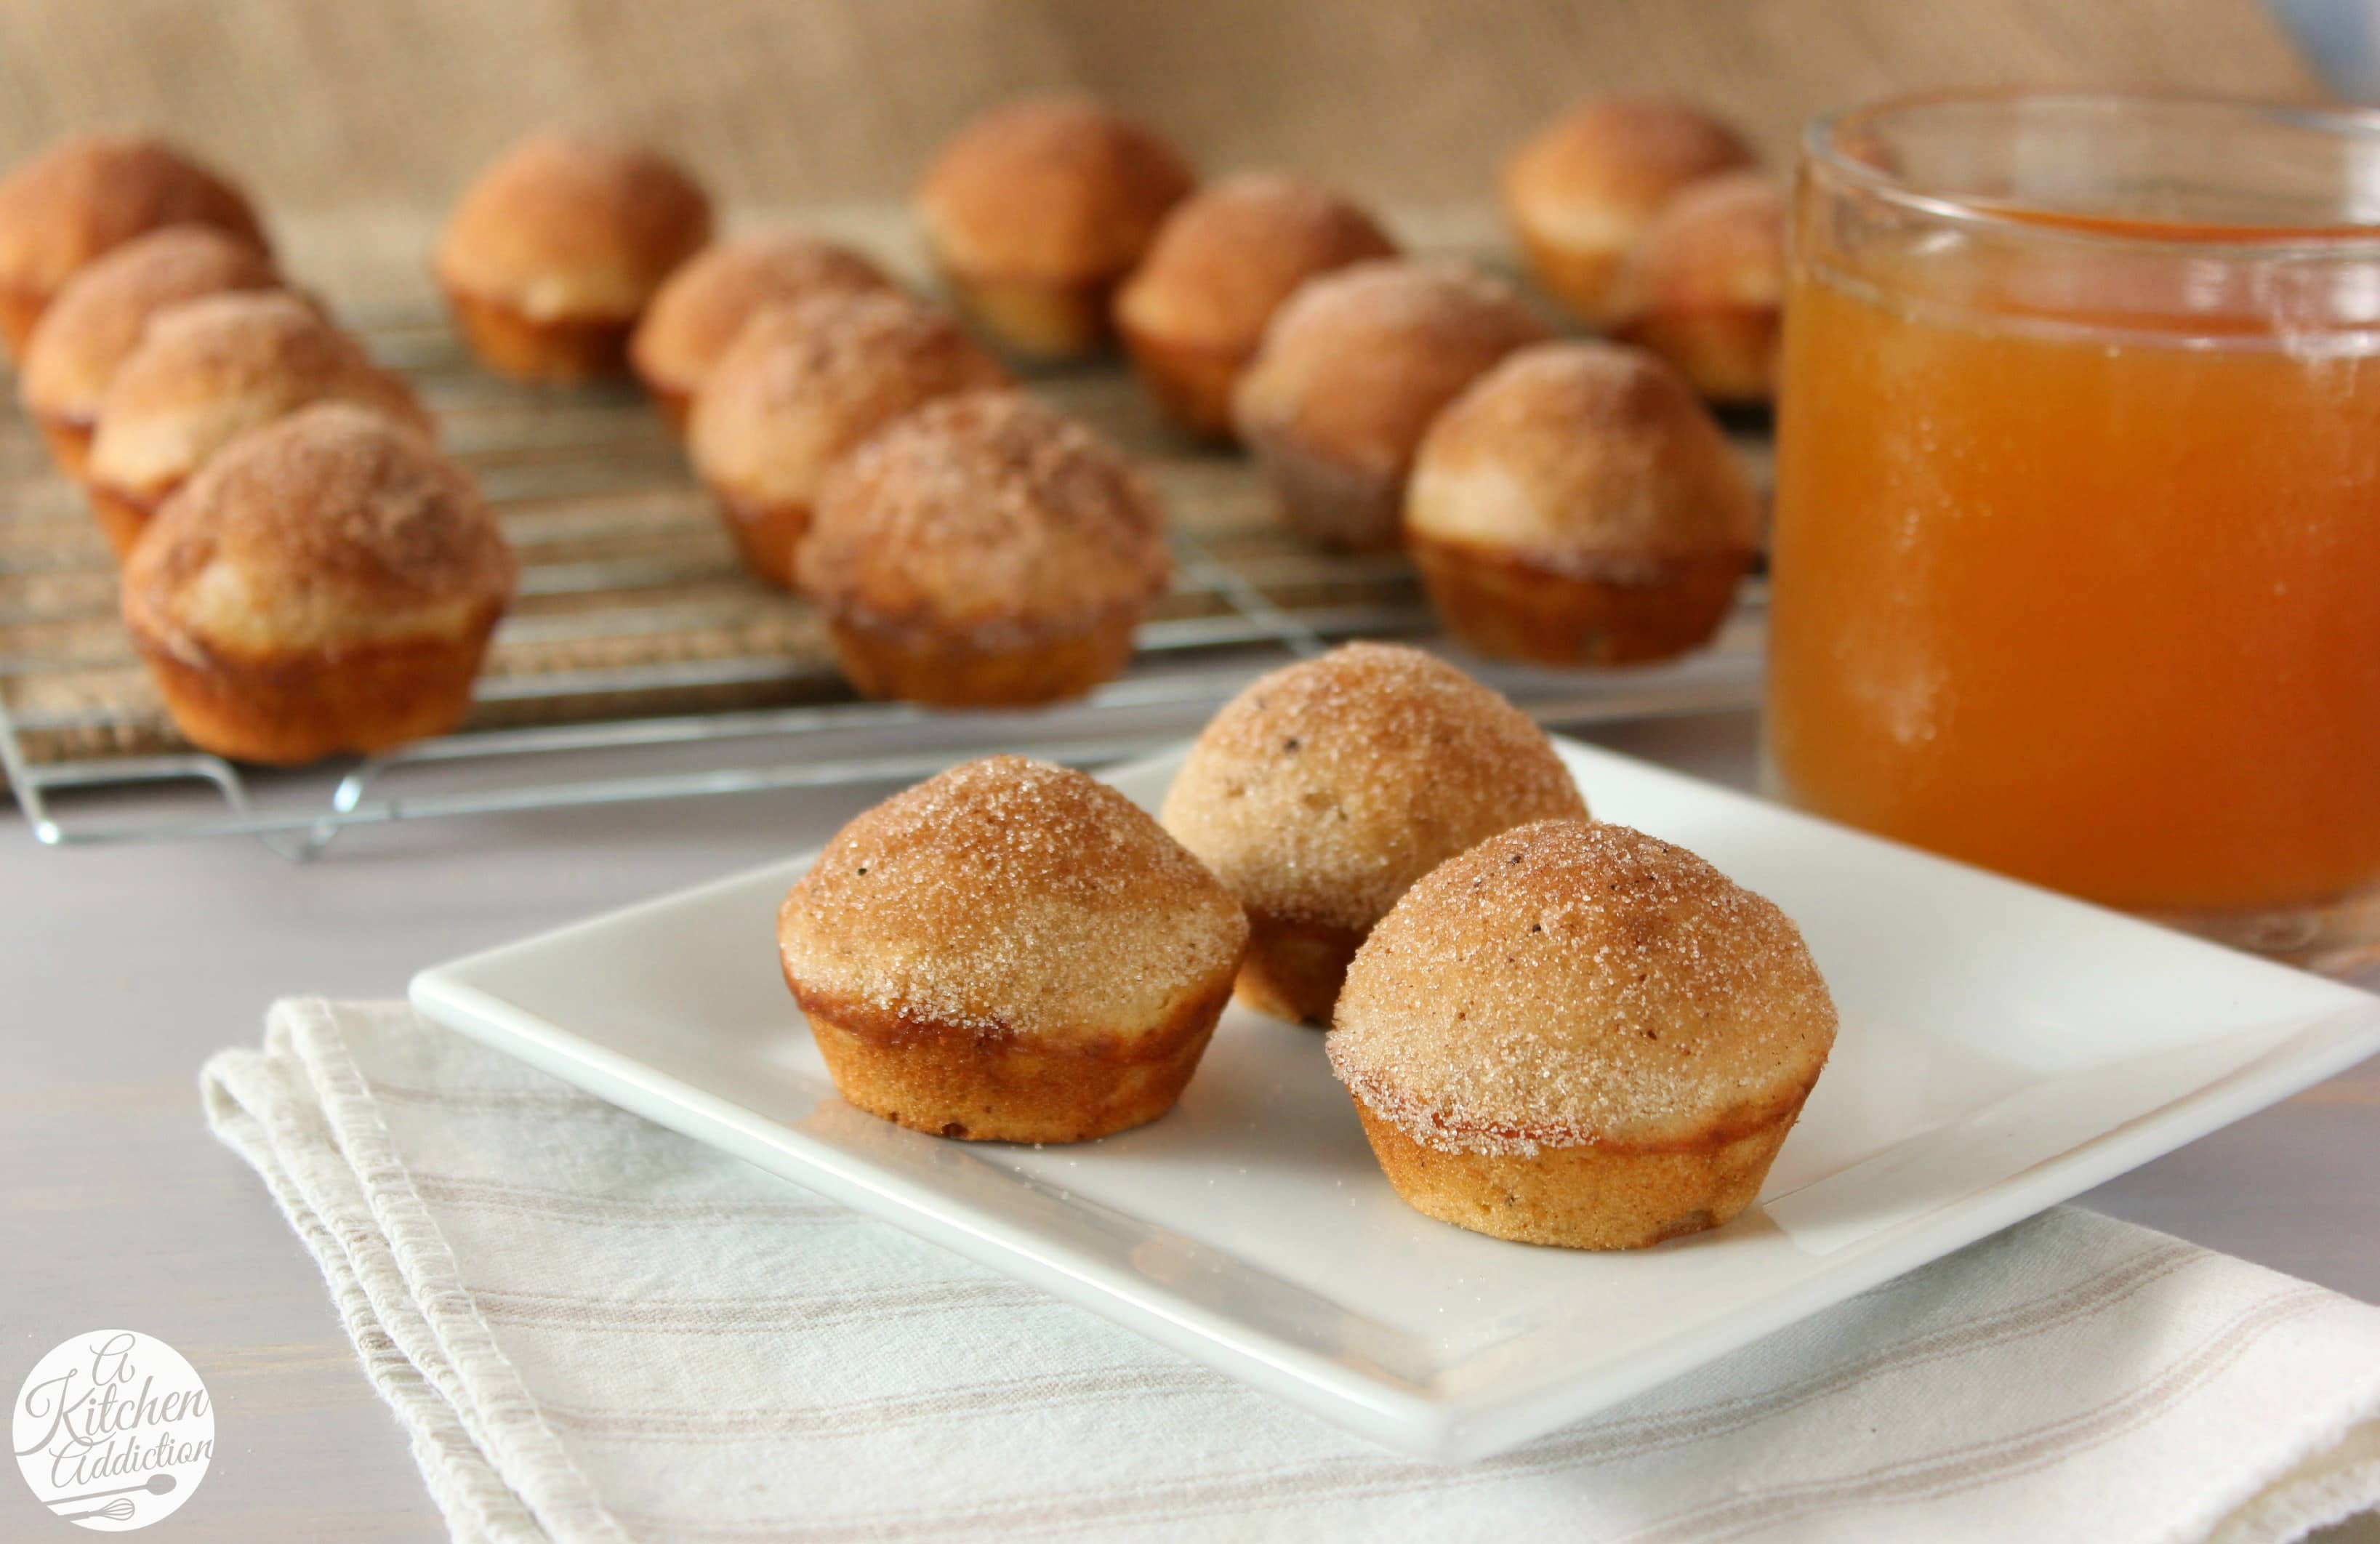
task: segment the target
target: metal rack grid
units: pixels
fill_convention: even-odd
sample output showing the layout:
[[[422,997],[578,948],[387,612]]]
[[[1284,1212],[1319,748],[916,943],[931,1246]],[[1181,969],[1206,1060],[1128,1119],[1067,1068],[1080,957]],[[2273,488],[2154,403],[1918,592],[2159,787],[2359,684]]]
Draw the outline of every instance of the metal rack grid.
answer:
[[[814,612],[747,580],[660,421],[627,390],[536,394],[476,371],[434,314],[403,310],[354,320],[379,357],[408,372],[439,419],[448,450],[477,474],[522,558],[522,598],[499,632],[463,731],[367,759],[298,773],[248,771],[178,741],[114,621],[115,567],[67,484],[47,471],[29,425],[0,429],[0,764],[38,840],[51,845],[247,834],[302,861],[353,825],[915,777],[997,748],[1087,765],[1123,758],[1187,734],[1260,670],[1354,636],[1427,640],[1433,620],[1403,558],[1325,556],[1281,532],[1253,475],[1238,458],[1189,447],[1160,427],[1120,369],[1044,375],[1031,385],[1096,423],[1145,462],[1173,512],[1177,581],[1142,633],[1131,671],[1082,703],[1027,712],[956,713],[852,699],[839,682]],[[1551,672],[1464,663],[1542,721],[1574,724],[1748,706],[1759,677],[1761,587],[1756,579],[1714,647],[1673,664],[1609,672]],[[175,785],[208,791],[210,803],[153,796]]]

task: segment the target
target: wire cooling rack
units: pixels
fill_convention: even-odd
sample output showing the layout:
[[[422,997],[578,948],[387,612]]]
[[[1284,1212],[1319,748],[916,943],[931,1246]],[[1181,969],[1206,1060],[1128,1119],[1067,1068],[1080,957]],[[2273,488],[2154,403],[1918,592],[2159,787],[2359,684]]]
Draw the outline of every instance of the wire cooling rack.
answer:
[[[477,475],[522,560],[521,597],[498,632],[464,729],[383,755],[291,773],[243,769],[179,739],[115,620],[115,568],[71,486],[50,471],[31,427],[17,419],[0,427],[0,769],[38,840],[51,846],[244,834],[304,860],[355,825],[917,777],[971,755],[1009,748],[1086,766],[1120,759],[1187,734],[1259,671],[1355,636],[1430,643],[1434,622],[1402,556],[1337,557],[1306,550],[1281,529],[1254,475],[1239,457],[1190,446],[1163,430],[1120,367],[1042,376],[1030,385],[1107,432],[1144,462],[1166,498],[1174,531],[1177,582],[1140,634],[1131,671],[1080,703],[1035,711],[954,712],[853,700],[835,672],[821,622],[809,606],[749,581],[661,420],[628,389],[540,393],[496,381],[473,367],[437,314],[408,308],[349,319],[381,359],[407,372],[438,419],[446,448]],[[1543,722],[1578,724],[1747,706],[1757,690],[1763,593],[1755,578],[1714,646],[1678,663],[1618,671],[1554,672],[1462,662]],[[1745,433],[1746,452],[1765,463],[1762,437]]]

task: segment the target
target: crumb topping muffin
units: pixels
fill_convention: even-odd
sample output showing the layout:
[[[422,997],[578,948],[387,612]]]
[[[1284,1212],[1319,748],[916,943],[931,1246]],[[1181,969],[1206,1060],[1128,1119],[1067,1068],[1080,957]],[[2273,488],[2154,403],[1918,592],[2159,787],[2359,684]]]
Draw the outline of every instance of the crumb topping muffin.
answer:
[[[828,614],[846,672],[863,691],[959,706],[1050,700],[1082,692],[1122,669],[1135,625],[1172,577],[1162,507],[1153,490],[1121,454],[1089,428],[1019,393],[976,392],[941,398],[893,422],[831,470],[796,563],[808,590]]]
[[[1416,462],[1406,514],[1408,543],[1449,628],[1482,652],[1553,663],[1623,663],[1671,654],[1706,639],[1723,617],[1761,539],[1758,497],[1739,458],[1707,411],[1675,371],[1642,349],[1576,341],[1518,351],[1460,397],[1432,427]]]
[[[1528,825],[1490,839],[1418,881],[1372,932],[1351,967],[1326,1046],[1393,1185],[1423,1212],[1500,1237],[1588,1247],[1632,1247],[1724,1222],[1748,1205],[1826,1062],[1836,1036],[1836,1009],[1796,926],[1775,906],[1685,850],[1621,826],[1563,820]]]
[[[22,349],[40,313],[71,276],[96,258],[147,232],[179,225],[212,225],[262,251],[266,240],[248,199],[222,176],[164,143],[137,133],[98,132],[70,137],[22,163],[0,179],[0,331],[11,350]]]
[[[270,259],[255,245],[210,226],[186,225],[155,231],[122,244],[78,274],[54,301],[28,341],[19,388],[24,406],[46,429],[68,472],[79,475],[103,396],[125,359],[138,347],[152,317],[186,300],[222,292],[274,288],[281,281]]]
[[[1670,360],[1706,397],[1727,404],[1766,402],[1773,394],[1780,338],[1784,285],[1786,211],[1782,191],[1762,173],[1748,171],[1710,176],[1679,192],[1653,219],[1623,265],[1614,289],[1614,336],[1643,346]]]
[[[1136,805],[1084,773],[1014,756],[996,756],[963,764],[867,811],[839,833],[782,904],[778,937],[783,969],[846,1100],[913,1129],[977,1139],[1083,1140],[1152,1120],[1173,1104],[1211,1033],[1245,939],[1245,924],[1231,896]]]
[[[1498,694],[1445,662],[1409,647],[1361,642],[1266,674],[1223,708],[1202,732],[1163,803],[1163,825],[1216,873],[1249,914],[1257,937],[1240,980],[1241,996],[1262,1012],[1325,1023],[1354,947],[1410,886],[1443,861],[1500,832],[1537,820],[1587,815],[1586,803],[1541,728]]]
[[[629,331],[665,278],[710,239],[711,213],[707,194],[683,168],[656,152],[617,138],[578,133],[541,132],[517,143],[472,182],[450,216],[433,253],[433,269],[476,351],[492,369],[526,380],[569,381],[623,369]]]
[[[1163,217],[1195,187],[1196,175],[1179,152],[1144,125],[1085,98],[1023,99],[994,108],[968,123],[941,151],[918,185],[915,203],[935,259],[961,306],[1002,343],[1028,354],[1059,356],[1083,353],[1105,340],[1112,288],[1139,262]]]
[[[374,409],[428,437],[433,433],[432,422],[404,378],[374,365],[358,340],[328,322],[311,302],[283,290],[225,293],[186,302],[158,313],[103,397],[87,469],[92,503],[121,556],[161,502],[224,445],[247,432],[314,402],[342,401]]]
[[[1357,549],[1394,545],[1405,477],[1423,433],[1440,409],[1476,377],[1515,348],[1544,339],[1546,328],[1507,286],[1461,263],[1379,261],[1358,263],[1308,281],[1275,313],[1256,359],[1238,382],[1233,419],[1280,500],[1283,515],[1299,532],[1326,546]]]
[[[947,314],[890,289],[826,294],[791,305],[771,305],[750,320],[697,395],[688,424],[688,447],[697,473],[718,497],[749,567],[766,580],[788,587],[795,581],[795,554],[829,468],[857,444],[901,415],[941,395],[1009,385],[1009,372]]]
[[[771,232],[719,242],[685,262],[659,289],[630,340],[632,366],[677,427],[681,427],[692,395],[754,315],[767,308],[831,295],[892,289],[892,281],[868,257],[838,244],[790,232]]]
[[[177,723],[197,744],[239,759],[295,763],[342,750],[368,752],[446,729],[461,718],[487,638],[513,591],[516,562],[469,477],[437,454],[421,435],[382,413],[342,402],[304,408],[226,444],[161,509],[126,563],[122,613]]]
[[[1117,297],[1116,319],[1135,363],[1162,407],[1195,432],[1229,433],[1231,392],[1279,307],[1308,278],[1362,261],[1394,256],[1395,245],[1366,211],[1324,187],[1296,176],[1275,173],[1246,173],[1225,178],[1190,196],[1169,213],[1148,254]]]
[[[1620,96],[1587,101],[1561,115],[1516,151],[1503,167],[1500,187],[1503,207],[1540,282],[1591,326],[1605,327],[1613,320],[1611,289],[1621,261],[1658,209],[1678,191],[1700,178],[1753,164],[1755,154],[1734,129],[1688,104],[1653,98]]]

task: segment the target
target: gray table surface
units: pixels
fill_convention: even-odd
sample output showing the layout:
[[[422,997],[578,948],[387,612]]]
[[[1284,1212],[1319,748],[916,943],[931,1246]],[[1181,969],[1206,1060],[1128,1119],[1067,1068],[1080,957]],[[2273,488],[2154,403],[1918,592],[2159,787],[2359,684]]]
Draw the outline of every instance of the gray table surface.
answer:
[[[177,1539],[429,1539],[442,1530],[396,1426],[361,1376],[314,1269],[249,1169],[208,1136],[196,1101],[196,1069],[212,1050],[257,1039],[265,1003],[284,993],[395,996],[417,967],[800,848],[887,791],[879,787],[480,819],[348,833],[323,862],[295,868],[249,842],[41,850],[11,811],[0,816],[0,1007],[7,1069],[0,1083],[0,1389],[12,1393],[35,1358],[68,1334],[100,1326],[140,1329],[178,1347],[204,1375],[218,1404],[218,1453],[203,1487],[161,1532]],[[2380,1284],[2380,1059],[2088,1194],[2086,1204],[2377,1302]],[[1752,777],[1752,723],[1741,714],[1606,730],[1599,742],[1742,786]],[[0,1539],[82,1537],[42,1514],[15,1482],[0,1477]]]

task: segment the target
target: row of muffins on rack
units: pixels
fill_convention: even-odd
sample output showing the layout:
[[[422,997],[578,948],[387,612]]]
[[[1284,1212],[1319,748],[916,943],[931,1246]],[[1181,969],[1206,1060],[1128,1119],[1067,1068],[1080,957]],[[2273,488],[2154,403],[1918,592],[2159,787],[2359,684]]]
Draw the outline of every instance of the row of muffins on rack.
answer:
[[[713,242],[710,201],[692,176],[647,148],[587,137],[544,132],[516,144],[468,188],[440,235],[431,266],[467,340],[489,368],[527,383],[562,383],[632,371],[677,432],[747,567],[759,579],[803,594],[820,607],[842,673],[861,694],[949,707],[1026,707],[1077,697],[1123,672],[1138,626],[1172,577],[1164,512],[1155,489],[1103,435],[1020,391],[1011,371],[949,312],[907,294],[869,257],[847,247],[782,230]]]
[[[1837,1014],[1792,920],[1687,850],[1590,817],[1585,798],[1545,734],[1496,693],[1430,654],[1362,643],[1269,674],[1220,711],[1194,745],[1155,817],[1086,774],[1008,755],[965,763],[866,811],[840,831],[782,901],[775,937],[783,972],[838,1090],[850,1104],[903,1126],[944,1137],[1041,1143],[1093,1140],[1162,1118],[1190,1085],[1227,1001],[1330,1030],[1322,1047],[1390,1186],[1423,1214],[1496,1237],[1574,1247],[1631,1248],[1722,1224],[1749,1206],[1829,1056]]]
[[[1671,655],[1708,638],[1758,545],[1757,498],[1690,383],[1646,352],[1560,344],[1516,292],[1470,264],[1405,260],[1368,212],[1326,187],[1280,173],[1240,174],[1200,188],[1185,159],[1144,126],[1088,101],[1010,103],[968,124],[937,157],[918,186],[916,211],[947,292],[978,330],[1011,355],[1071,358],[1120,335],[1157,405],[1186,429],[1244,442],[1293,529],[1330,551],[1411,548],[1448,626],[1482,652],[1558,664],[1626,663]],[[436,268],[463,326],[492,367],[533,381],[632,369],[687,438],[690,456],[754,573],[800,590],[802,537],[834,458],[933,395],[1008,383],[1002,363],[941,314],[905,301],[883,271],[858,251],[781,232],[719,243],[670,268],[709,237],[710,206],[690,176],[647,152],[540,136],[502,159],[466,193],[441,240]],[[1627,100],[1586,104],[1516,153],[1504,181],[1515,225],[1551,286],[1629,335],[1682,342],[1681,359],[1732,351],[1733,380],[1765,379],[1775,344],[1778,240],[1743,234],[1763,221],[1742,143],[1713,119],[1672,104]],[[638,307],[627,274],[645,274],[650,303]],[[1662,307],[1623,297],[1684,297]]]
[[[1026,354],[1084,353],[1118,330],[1189,428],[1227,430],[1229,383],[1254,352],[1270,313],[1306,277],[1397,249],[1377,220],[1353,201],[1299,177],[1245,173],[1200,188],[1186,158],[1145,127],[1086,101],[1024,101],[979,116],[946,146],[918,188],[918,213],[953,295],[997,336]],[[1765,399],[1770,389],[1780,275],[1782,206],[1746,143],[1723,122],[1681,103],[1622,96],[1587,101],[1560,115],[1508,157],[1498,180],[1504,213],[1538,281],[1589,327],[1664,352],[1717,401]],[[528,142],[481,177],[455,211],[435,265],[482,351],[499,367],[536,378],[575,379],[616,369],[655,289],[711,237],[710,201],[695,180],[666,159],[642,152],[587,160],[565,137]],[[72,137],[0,177],[0,343],[20,357],[36,319],[79,269],[125,242],[169,225],[209,225],[263,249],[264,233],[249,196],[221,174],[144,135],[99,133]],[[767,262],[747,264],[717,293],[726,309],[691,310],[638,343],[638,371],[682,414],[689,371],[707,369],[749,306],[772,298]],[[824,275],[790,271],[796,290],[818,279],[882,283],[873,263],[842,253]]]
[[[916,189],[915,211],[943,286],[960,309],[1005,350],[1040,360],[1086,357],[1121,338],[1163,411],[1193,433],[1234,435],[1233,386],[1259,350],[1270,317],[1307,280],[1401,250],[1376,216],[1349,197],[1300,175],[1243,171],[1202,186],[1187,157],[1143,124],[1087,99],[1013,101],[969,122],[936,156]],[[666,158],[635,147],[546,135],[524,142],[488,169],[458,201],[440,243],[434,267],[462,324],[490,366],[521,379],[572,382],[632,367],[680,423],[693,389],[756,308],[836,289],[888,286],[882,269],[850,249],[783,239],[735,244],[664,289],[671,272],[710,242],[712,206],[698,180]],[[1782,203],[1742,139],[1722,122],[1684,103],[1621,96],[1588,101],[1561,115],[1512,154],[1500,176],[1502,208],[1530,267],[1548,293],[1596,332],[1662,353],[1715,402],[1760,402],[1771,395],[1781,279]]]
[[[1751,497],[1724,445],[1683,392],[1642,358],[1584,348],[1530,350],[1544,330],[1494,281],[1456,267],[1363,259],[1388,242],[1359,209],[1292,178],[1243,176],[1188,198],[1179,158],[1134,124],[1085,103],[1021,103],[988,115],[960,136],[929,176],[919,201],[953,293],[1012,346],[1077,346],[1104,328],[1115,276],[1030,268],[1034,231],[1083,234],[1110,271],[1136,261],[1115,311],[1148,378],[1241,385],[1242,425],[1302,529],[1339,547],[1394,541],[1416,438],[1449,397],[1503,354],[1524,352],[1456,413],[1414,485],[1411,543],[1454,628],[1488,651],[1551,658],[1647,658],[1692,645],[1714,626],[1757,535]],[[433,265],[474,347],[496,368],[533,378],[573,378],[631,360],[675,422],[755,572],[789,584],[832,468],[863,440],[932,398],[1009,385],[1005,371],[944,315],[905,297],[862,255],[798,236],[766,236],[709,247],[710,201],[688,176],[649,151],[548,134],[516,147],[465,194],[439,243]],[[92,136],[40,157],[0,187],[0,270],[13,322],[36,314],[45,282],[61,303],[25,343],[24,399],[122,554],[176,485],[239,432],[314,401],[351,401],[428,432],[419,404],[305,298],[250,294],[278,286],[252,209],[225,180],[164,147],[128,137]],[[1154,497],[1096,435],[1028,406],[927,416],[820,526],[818,584],[844,670],[863,691],[960,705],[1045,701],[1086,690],[1123,667],[1133,627],[1167,577]],[[1656,512],[1610,543],[1543,541],[1550,521],[1535,519],[1537,562],[1512,562],[1515,507],[1498,517],[1472,491],[1501,478],[1544,512],[1602,498]],[[200,744],[261,760],[302,759],[298,749],[212,735],[169,699]],[[324,728],[317,748],[372,748],[384,736]],[[1243,336],[1220,353],[1202,294]],[[1246,333],[1268,338],[1281,310],[1282,346],[1249,359]]]
[[[122,568],[120,614],[167,711],[193,744],[238,760],[282,764],[383,748],[452,729],[465,715],[487,642],[516,584],[515,558],[470,478],[438,451],[434,423],[402,376],[378,367],[319,299],[286,284],[249,200],[220,176],[156,140],[94,133],[57,145],[0,181],[0,322],[19,361],[18,395],[60,468],[79,483]]]
[[[61,468],[79,480],[124,567],[122,614],[168,711],[193,743],[244,760],[297,763],[341,751],[369,752],[451,728],[463,717],[488,638],[512,591],[516,569],[470,479],[435,451],[433,424],[401,378],[378,369],[316,300],[285,289],[249,207],[218,177],[164,147],[133,138],[95,135],[53,150],[0,188],[0,249],[75,227],[93,202],[188,213],[172,188],[193,179],[225,191],[225,224],[172,223],[115,243],[65,277],[27,329],[19,389]],[[830,629],[847,673],[865,692],[968,706],[1076,696],[1121,669],[1139,618],[1171,576],[1160,508],[1125,459],[1087,430],[1017,393],[968,394],[968,385],[1007,386],[1008,374],[945,316],[879,285],[807,338],[795,372],[826,395],[813,403],[810,472],[929,396],[951,395],[854,461],[810,545],[822,585],[840,584]],[[655,179],[638,171],[642,152],[543,138],[514,164],[555,152],[590,180],[616,228],[643,229]],[[571,209],[584,227],[591,203],[548,190],[540,207]],[[801,452],[799,429],[761,447],[781,461]],[[635,197],[605,204],[622,172]]]

